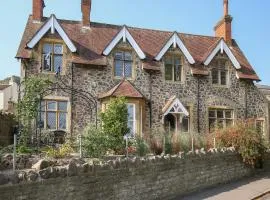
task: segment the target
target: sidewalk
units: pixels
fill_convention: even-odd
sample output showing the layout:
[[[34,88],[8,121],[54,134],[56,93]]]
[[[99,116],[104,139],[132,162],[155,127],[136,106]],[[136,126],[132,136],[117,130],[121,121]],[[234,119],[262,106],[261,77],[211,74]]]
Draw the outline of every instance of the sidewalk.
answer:
[[[176,198],[176,200],[200,200],[204,199],[211,200],[246,200],[253,199],[263,194],[264,193],[270,192],[270,173],[265,173],[258,175],[238,181],[229,184],[221,185],[215,188],[205,190],[198,193],[194,193],[190,195],[183,197]],[[270,197],[269,193],[264,197],[258,199],[262,200],[266,200],[270,199]]]

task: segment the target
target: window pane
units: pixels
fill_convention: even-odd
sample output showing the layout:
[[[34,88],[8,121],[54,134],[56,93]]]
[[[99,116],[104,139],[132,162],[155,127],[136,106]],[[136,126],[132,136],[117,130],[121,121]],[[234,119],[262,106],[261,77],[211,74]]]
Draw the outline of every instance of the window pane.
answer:
[[[184,117],[182,120],[181,128],[182,132],[189,132],[189,118],[188,117]]]
[[[50,110],[56,110],[56,102],[54,101],[47,101],[47,109]]]
[[[233,125],[233,120],[228,120],[227,118],[226,123],[226,127],[231,127],[229,126]]]
[[[209,110],[209,117],[214,118],[216,118],[216,113],[215,115],[216,111],[212,110]]]
[[[115,76],[117,76],[122,77],[123,75],[123,61],[120,61],[116,60],[115,63],[115,71],[114,69]]]
[[[115,55],[115,59],[118,60],[123,60],[123,53],[121,52],[116,52]]]
[[[55,44],[54,47],[54,53],[57,54],[62,54],[63,52],[63,48],[62,44]]]
[[[221,129],[224,128],[224,123],[225,121],[221,119],[219,119],[218,122],[217,126],[219,126],[217,127]]]
[[[135,132],[134,121],[128,121],[129,135],[130,133],[133,137],[135,134]]]
[[[170,64],[172,65],[173,64],[172,59],[171,57],[166,57],[165,60],[165,65]]]
[[[47,128],[50,129],[56,129],[56,112],[48,112],[47,115]]]
[[[212,84],[218,84],[219,82],[219,74],[218,70],[214,70],[216,69],[212,70]]]
[[[49,44],[47,43],[43,45],[43,53],[45,54],[52,53],[52,44]]]
[[[51,71],[52,70],[51,67],[51,60],[52,56],[49,54],[43,54],[43,61],[42,62],[43,66],[43,70],[47,71]]]
[[[135,106],[133,104],[129,104],[127,105],[128,109],[128,120],[135,120],[134,117],[135,110]]]
[[[172,65],[168,64],[166,64],[165,67],[165,80],[173,80],[173,75],[172,77],[173,70]]]
[[[227,73],[228,72],[224,71],[219,72],[221,73],[221,85],[227,85]]]
[[[227,110],[226,112],[225,110],[225,114],[226,118],[232,118],[232,111],[231,110]]]
[[[132,56],[131,53],[127,52],[125,52],[125,58],[124,59],[128,61],[131,61],[132,60]]]
[[[217,118],[224,118],[224,114],[223,116],[224,113],[223,110],[217,110]]]
[[[62,129],[66,129],[66,122],[67,114],[65,113],[59,113],[59,127],[57,128]]]
[[[130,62],[125,62],[125,77],[132,77],[132,63]]]
[[[181,64],[180,59],[181,58],[175,58],[174,63],[176,65],[180,65]]]
[[[54,71],[56,72],[60,72],[62,67],[62,55],[58,56],[60,55],[54,55]]]
[[[175,74],[174,80],[177,81],[181,81],[182,71],[182,66],[180,65],[176,65],[175,68],[175,72],[174,76]]]
[[[59,102],[58,105],[58,110],[61,111],[67,111],[67,102]]]

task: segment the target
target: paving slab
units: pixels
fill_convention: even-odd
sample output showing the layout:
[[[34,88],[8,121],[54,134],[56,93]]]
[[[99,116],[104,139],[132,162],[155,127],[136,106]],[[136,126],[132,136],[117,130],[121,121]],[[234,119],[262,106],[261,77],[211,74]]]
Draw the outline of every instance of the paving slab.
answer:
[[[176,198],[175,200],[252,200],[264,193],[270,192],[270,173],[261,173],[263,174],[255,175],[252,177],[246,178],[241,180],[226,184],[217,186],[217,187],[193,193],[187,196],[181,197]],[[259,199],[267,200],[270,200],[270,195],[268,195],[267,194],[263,197]]]

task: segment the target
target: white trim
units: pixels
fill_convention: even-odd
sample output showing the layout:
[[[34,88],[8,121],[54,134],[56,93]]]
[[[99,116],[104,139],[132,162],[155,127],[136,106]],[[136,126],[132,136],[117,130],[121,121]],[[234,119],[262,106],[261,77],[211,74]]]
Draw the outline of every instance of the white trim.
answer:
[[[206,64],[206,66],[210,64],[210,63],[220,50],[223,55],[223,52],[225,52],[233,64],[236,69],[240,69],[241,68],[240,64],[237,60],[228,46],[224,41],[223,38],[218,44],[216,47],[207,58],[204,63],[205,66]]]
[[[181,40],[176,32],[175,32],[171,38],[169,40],[164,46],[155,58],[158,61],[162,60],[161,59],[171,46],[172,44],[175,49],[178,46],[185,56],[190,64],[194,64],[195,62],[194,58],[192,56],[187,49],[184,44]]]
[[[122,38],[123,42],[124,42],[128,41],[134,49],[141,60],[146,58],[146,56],[134,39],[126,27],[125,25],[122,29],[114,38],[105,49],[103,52],[104,55],[109,55],[113,49],[121,40]]]
[[[238,74],[238,72],[236,72],[236,78],[239,79],[240,79],[240,78]]]
[[[48,20],[34,36],[27,44],[27,47],[32,48],[34,48],[36,44],[40,41],[43,36],[50,30],[52,34],[54,34],[56,30],[64,41],[66,45],[67,45],[71,52],[76,52],[77,50],[75,46],[69,38],[65,32],[62,27],[58,22],[55,16],[53,15],[51,15],[51,16]]]
[[[165,116],[170,113],[173,114],[184,114],[185,116],[189,116],[189,112],[187,110],[183,105],[177,97],[172,103],[165,113],[163,115]],[[176,104],[182,111],[183,112],[170,112],[171,110]]]

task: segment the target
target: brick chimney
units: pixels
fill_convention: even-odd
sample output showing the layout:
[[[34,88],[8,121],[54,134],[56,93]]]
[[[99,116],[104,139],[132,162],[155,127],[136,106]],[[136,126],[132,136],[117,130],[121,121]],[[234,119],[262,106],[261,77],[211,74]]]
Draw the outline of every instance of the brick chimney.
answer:
[[[224,14],[223,18],[220,20],[214,28],[216,38],[217,37],[223,37],[226,42],[230,45],[232,41],[232,22],[233,18],[229,15],[229,0],[223,0],[223,4]]]
[[[33,6],[32,4],[33,8],[31,9],[33,9],[32,14],[34,22],[35,21],[41,21],[43,17],[43,10],[45,6],[44,0],[33,0]]]
[[[90,27],[90,20],[91,4],[91,0],[81,0],[81,5],[82,17],[82,21],[83,27]]]

